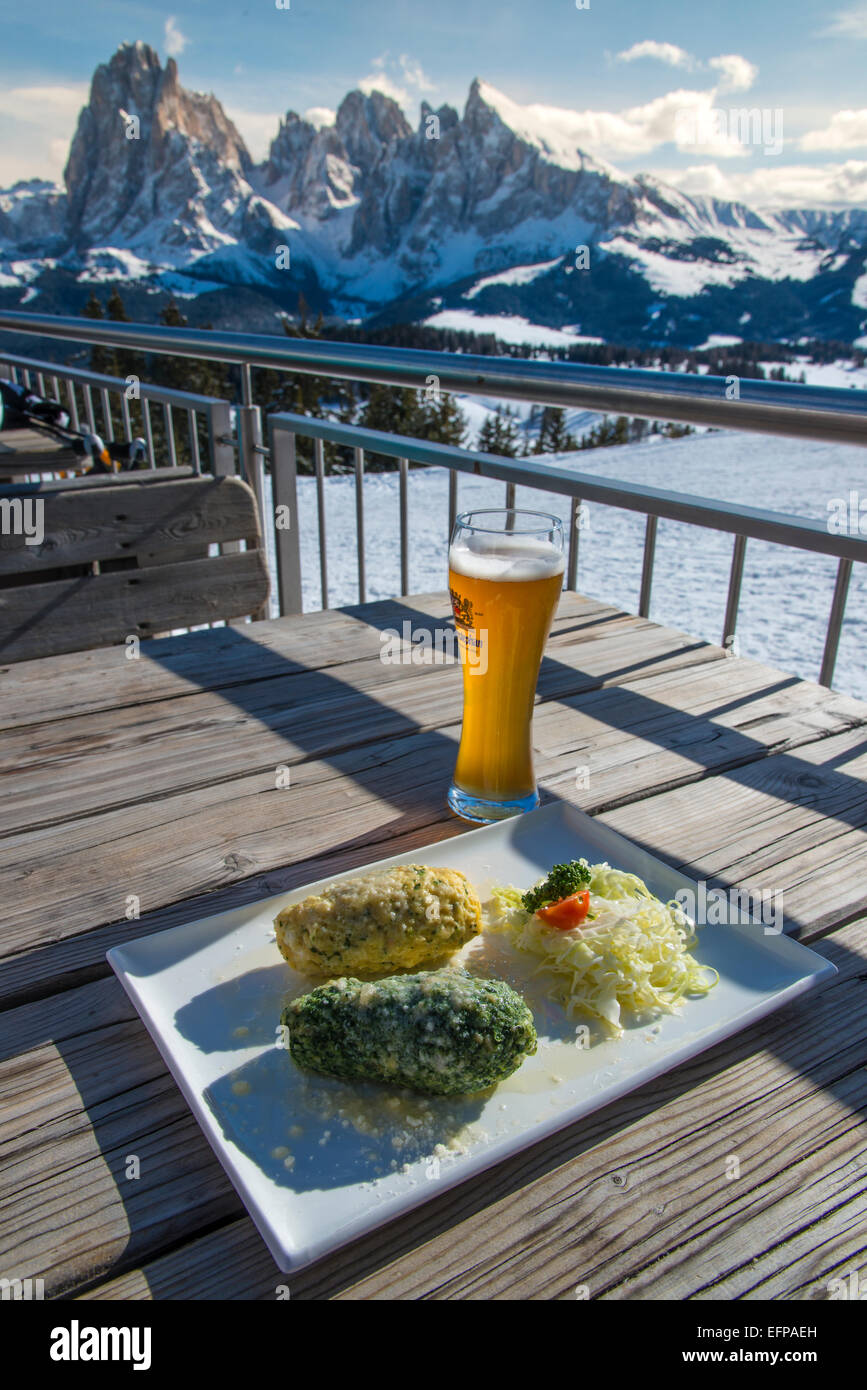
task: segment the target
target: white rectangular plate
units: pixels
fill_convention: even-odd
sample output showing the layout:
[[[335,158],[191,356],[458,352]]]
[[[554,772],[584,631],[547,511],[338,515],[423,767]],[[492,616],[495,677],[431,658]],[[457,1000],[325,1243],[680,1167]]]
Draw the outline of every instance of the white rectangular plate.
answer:
[[[486,935],[466,947],[461,958],[473,972],[504,977],[524,994],[534,1011],[541,1046],[513,1076],[482,1098],[424,1098],[367,1083],[351,1084],[300,1072],[276,1039],[282,1003],[315,984],[283,963],[274,941],[273,918],[279,909],[317,889],[313,885],[111,948],[107,957],[147,1026],[194,1114],[283,1271],[295,1270],[584,1116],[754,1022],[836,972],[831,963],[784,935],[766,933],[760,924],[701,928],[696,956],[719,972],[719,983],[708,996],[688,1001],[679,1013],[629,1028],[621,1039],[576,1046],[576,1030],[531,975],[536,961],[519,957],[501,936]],[[695,884],[616,833],[568,805],[557,805],[381,861],[380,865],[423,863],[462,870],[485,899],[494,881],[527,887],[559,862],[583,856],[638,873],[664,901]]]

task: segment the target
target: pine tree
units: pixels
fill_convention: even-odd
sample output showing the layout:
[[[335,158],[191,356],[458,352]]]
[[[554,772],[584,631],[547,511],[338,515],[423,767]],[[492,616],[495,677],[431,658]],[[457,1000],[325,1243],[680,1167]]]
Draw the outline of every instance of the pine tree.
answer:
[[[143,380],[145,373],[145,362],[141,354],[126,350],[113,349],[108,355],[111,363],[110,374],[123,379],[133,374]],[[115,284],[109,297],[105,312],[107,318],[112,322],[129,323],[130,319],[125,307],[119,288]]]
[[[114,366],[113,355],[111,351],[95,343],[91,348],[90,355],[90,369],[94,372],[105,375],[114,375]],[[92,289],[82,312],[83,316],[92,320],[104,320],[104,314],[102,304]]]
[[[534,452],[536,454],[563,453],[575,450],[578,446],[574,438],[568,431],[565,424],[565,411],[560,407],[548,407],[543,408],[541,426]]]
[[[130,322],[123,300],[117,285],[115,285],[110,295],[107,306],[107,317],[114,322]]]
[[[516,412],[510,407],[498,407],[495,414],[487,416],[479,432],[476,446],[479,451],[513,458],[518,456],[520,439],[516,423]]]
[[[429,402],[426,409],[424,427],[420,434],[432,442],[460,447],[464,443],[467,430],[467,420],[451,394],[441,393],[438,400]]]

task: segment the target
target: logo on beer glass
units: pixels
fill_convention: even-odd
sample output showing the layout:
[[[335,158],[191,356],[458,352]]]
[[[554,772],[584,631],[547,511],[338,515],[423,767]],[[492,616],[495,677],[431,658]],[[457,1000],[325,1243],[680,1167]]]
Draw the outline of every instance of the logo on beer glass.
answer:
[[[473,627],[473,606],[471,601],[452,588],[450,593],[456,625],[469,629]]]

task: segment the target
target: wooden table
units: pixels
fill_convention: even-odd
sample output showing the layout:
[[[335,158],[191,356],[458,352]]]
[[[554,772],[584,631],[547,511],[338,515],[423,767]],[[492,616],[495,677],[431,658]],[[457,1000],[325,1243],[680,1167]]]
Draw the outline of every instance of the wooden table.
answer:
[[[194,634],[144,645],[138,662],[118,648],[4,667],[1,684],[0,935],[0,1275],[43,1277],[47,1297],[270,1299],[283,1281],[104,957],[107,946],[465,830],[443,806],[459,733],[460,679],[455,667],[381,664],[382,629],[441,625],[448,608],[443,594]],[[290,1279],[292,1299],[572,1298],[577,1284],[606,1299],[828,1298],[827,1281],[862,1267],[867,1151],[862,1120],[867,1100],[867,706],[585,598],[564,594],[546,654],[535,722],[536,761],[546,796],[570,799],[699,879],[784,889],[788,927],[839,967],[828,986],[670,1074]],[[128,1155],[139,1156],[141,1177],[126,1179]],[[125,917],[133,895],[141,902],[141,920]],[[279,766],[290,768],[289,788],[276,787]],[[734,1154],[741,1176],[726,1176]]]

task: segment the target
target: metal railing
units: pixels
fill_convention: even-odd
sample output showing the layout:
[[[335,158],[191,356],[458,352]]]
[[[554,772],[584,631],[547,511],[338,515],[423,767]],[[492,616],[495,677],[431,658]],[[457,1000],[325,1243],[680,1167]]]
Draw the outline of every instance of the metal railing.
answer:
[[[208,470],[218,475],[235,472],[234,440],[232,436],[232,406],[228,401],[144,382],[137,378],[119,378],[65,365],[30,359],[0,351],[0,374],[62,405],[69,416],[73,430],[86,428],[109,443],[115,441],[119,427],[125,441],[130,441],[136,434],[131,405],[138,404],[149,466],[157,467],[157,439],[150,405],[161,406],[163,439],[167,467],[178,468],[179,414],[185,418],[191,470],[196,474],[202,471],[199,418],[203,419],[207,437]],[[117,398],[117,412],[112,409],[113,398]]]
[[[830,686],[835,666],[853,562],[867,562],[867,541],[860,536],[833,534],[819,521],[603,478],[528,459],[512,459],[285,412],[268,417],[268,445],[264,446],[261,412],[253,401],[252,368],[267,367],[326,377],[448,391],[673,421],[867,446],[867,413],[862,392],[788,383],[446,353],[131,324],[8,312],[0,314],[0,328],[44,337],[233,363],[241,367],[241,403],[236,411],[241,470],[254,489],[265,522],[265,464],[270,455],[275,516],[282,507],[291,524],[274,527],[279,612],[301,612],[302,585],[295,440],[298,435],[313,440],[318,519],[321,601],[328,607],[324,442],[346,446],[353,450],[359,602],[366,598],[363,483],[365,450],[397,459],[399,476],[401,586],[404,594],[409,586],[408,483],[410,462],[449,469],[449,524],[457,513],[459,473],[504,481],[507,505],[513,505],[517,485],[570,497],[570,537],[565,583],[574,589],[577,579],[579,532],[576,522],[582,502],[592,501],[646,515],[639,613],[649,617],[658,521],[663,518],[731,534],[734,538],[722,640],[729,647],[735,635],[747,542],[754,538],[837,558],[836,582],[827,627],[819,682]],[[212,470],[234,471],[232,408],[228,403],[142,385],[142,394],[168,405],[194,400],[208,412]],[[0,360],[37,373],[122,389],[125,383],[81,371],[0,355]]]
[[[867,417],[858,391],[785,382],[428,351],[265,335],[227,333],[6,311],[0,313],[0,329],[56,339],[231,363],[247,368],[268,367],[332,378],[425,388],[435,382],[438,390],[580,408],[604,413],[867,445]]]
[[[837,576],[827,631],[820,682],[828,686],[833,675],[853,561],[867,562],[867,538],[830,533],[820,521],[595,476],[528,459],[513,459],[284,412],[268,417],[274,508],[283,506],[289,519],[298,517],[296,435],[317,441],[317,497],[322,607],[327,609],[326,529],[321,480],[322,441],[353,447],[355,464],[359,602],[365,602],[363,499],[364,454],[367,450],[399,461],[400,541],[402,593],[408,589],[407,479],[409,462],[450,469],[449,532],[457,514],[457,477],[461,473],[505,482],[505,506],[514,505],[515,487],[522,486],[570,497],[569,542],[565,583],[570,590],[576,586],[580,530],[576,524],[582,502],[595,502],[647,516],[638,614],[649,617],[657,526],[660,518],[733,534],[734,542],[721,645],[730,646],[735,635],[747,539],[763,540],[838,558]],[[301,612],[300,532],[297,524],[275,530],[280,612]]]

